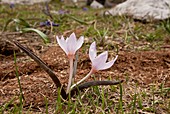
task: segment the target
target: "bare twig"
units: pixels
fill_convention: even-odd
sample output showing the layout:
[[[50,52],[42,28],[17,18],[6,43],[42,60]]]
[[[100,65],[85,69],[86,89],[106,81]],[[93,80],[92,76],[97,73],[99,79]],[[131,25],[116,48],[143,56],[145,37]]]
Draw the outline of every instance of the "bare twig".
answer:
[[[119,81],[92,81],[86,82],[82,84],[75,86],[71,91],[71,96],[72,96],[78,92],[79,91],[81,91],[92,86],[96,86],[105,85],[115,85],[119,84],[123,82],[123,80]]]
[[[53,16],[51,15],[49,6],[47,2],[45,4],[45,8],[43,9],[43,13],[48,16],[52,19],[53,19]]]

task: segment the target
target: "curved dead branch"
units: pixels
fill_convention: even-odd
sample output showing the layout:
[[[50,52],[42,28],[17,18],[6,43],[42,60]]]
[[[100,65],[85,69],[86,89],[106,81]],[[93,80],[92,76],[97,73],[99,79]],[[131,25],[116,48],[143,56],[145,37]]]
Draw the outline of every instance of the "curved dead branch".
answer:
[[[39,58],[33,53],[29,50],[20,44],[19,42],[15,41],[14,42],[16,46],[17,46],[29,56],[39,65],[40,65],[41,69],[42,68],[48,73],[52,80],[55,84],[58,89],[58,87],[61,88],[61,96],[65,99],[67,99],[67,96],[65,91],[60,82],[60,81],[52,70]]]
[[[123,80],[119,81],[92,81],[86,82],[82,84],[75,86],[71,91],[71,96],[73,96],[73,95],[78,93],[78,92],[90,87],[93,86],[107,85],[115,85],[119,84],[123,82]]]

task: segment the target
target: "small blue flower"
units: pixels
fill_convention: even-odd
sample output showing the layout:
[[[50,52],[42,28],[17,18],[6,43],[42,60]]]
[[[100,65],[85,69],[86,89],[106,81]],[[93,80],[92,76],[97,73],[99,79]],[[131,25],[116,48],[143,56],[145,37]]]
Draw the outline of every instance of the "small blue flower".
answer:
[[[58,14],[63,15],[64,14],[68,14],[70,12],[68,11],[62,10],[58,10]]]
[[[84,11],[88,11],[88,8],[87,7],[83,7],[82,10]]]
[[[9,6],[12,10],[15,6],[15,4],[14,3],[10,3]]]
[[[58,26],[60,25],[53,22],[47,21],[44,22],[40,22],[40,26],[52,26],[50,25],[54,26]]]

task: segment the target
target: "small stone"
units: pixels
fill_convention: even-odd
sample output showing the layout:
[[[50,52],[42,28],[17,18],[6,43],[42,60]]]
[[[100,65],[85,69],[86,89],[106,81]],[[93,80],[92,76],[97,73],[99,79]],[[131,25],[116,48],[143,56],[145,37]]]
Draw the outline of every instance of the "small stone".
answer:
[[[91,4],[90,6],[95,9],[99,9],[105,7],[103,5],[98,2],[94,0]]]

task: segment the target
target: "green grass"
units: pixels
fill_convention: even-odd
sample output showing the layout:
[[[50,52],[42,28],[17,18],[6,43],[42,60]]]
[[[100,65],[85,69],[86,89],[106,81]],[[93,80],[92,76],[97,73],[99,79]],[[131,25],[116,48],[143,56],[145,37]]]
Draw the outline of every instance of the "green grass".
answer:
[[[55,11],[62,9],[67,10],[71,13],[67,15],[53,15],[53,20],[49,17],[42,13],[43,4],[37,4],[33,6],[26,6],[16,5],[14,9],[10,9],[8,5],[1,5],[0,10],[0,31],[2,31],[3,27],[9,18],[16,18],[20,17],[26,21],[35,28],[40,29],[35,25],[37,25],[44,20],[50,19],[54,22],[59,24],[59,27],[53,27],[52,34],[62,34],[67,31],[73,31],[80,30],[77,28],[84,28],[78,35],[84,35],[88,39],[87,44],[93,41],[97,41],[97,42],[101,48],[112,50],[115,49],[115,45],[118,44],[118,46],[122,43],[126,45],[126,50],[154,50],[159,49],[159,47],[165,44],[170,44],[166,39],[169,35],[169,21],[163,23],[163,22],[152,23],[144,24],[137,22],[130,18],[126,17],[104,17],[100,15],[100,10],[97,10],[88,8],[88,11],[84,11],[80,8],[68,7],[63,5],[51,3],[50,6],[51,10],[57,10]],[[48,114],[49,113],[63,114],[67,113],[74,114],[93,114],[91,113],[105,114],[110,113],[125,114],[129,113],[130,114],[137,113],[139,110],[153,113],[160,109],[165,112],[170,113],[170,99],[168,95],[170,94],[170,88],[165,88],[162,84],[158,86],[155,84],[148,88],[140,88],[139,86],[135,87],[137,85],[130,85],[130,80],[126,79],[126,83],[121,84],[118,86],[92,87],[80,93],[67,101],[63,101],[59,96],[51,105],[45,95],[44,97],[45,101],[44,113]],[[21,102],[20,106],[19,106],[13,102],[15,98],[9,100],[7,103],[0,106],[0,113],[6,112],[9,113],[20,113],[24,111],[29,114],[33,112],[32,106],[31,104],[27,110],[22,108],[23,103]],[[7,28],[6,32],[14,32],[16,25],[12,22]],[[140,46],[140,42],[145,42],[146,45]],[[46,27],[45,29],[50,29],[50,27]],[[116,40],[116,42],[111,42],[112,40]],[[57,94],[60,95],[59,89]],[[85,47],[84,49],[89,49]],[[117,39],[121,40],[117,41]],[[84,50],[85,52],[88,50]],[[20,88],[21,94],[22,92]]]
[[[130,114],[137,113],[139,109],[145,112],[154,112],[156,111],[156,107],[160,108],[163,106],[165,110],[168,110],[165,112],[169,112],[169,106],[167,96],[168,98],[167,94],[169,94],[168,90],[164,88],[157,88],[157,86],[151,86],[150,90],[146,88],[138,92],[137,92],[139,88],[137,87],[136,86],[136,90],[131,88],[132,85],[128,85],[124,83],[122,85],[118,86],[114,86],[114,90],[113,88],[112,90],[113,86],[99,87],[92,87],[88,89],[84,92],[80,92],[78,95],[71,98],[70,97],[68,101],[64,101],[59,97],[57,98],[55,104],[51,105],[50,105],[48,100],[44,95],[45,102],[44,113],[48,114],[49,113],[59,113],[63,114],[68,113],[74,114],[75,113],[81,114],[88,113],[98,113],[100,114],[113,113],[121,114],[128,113]],[[5,110],[5,112],[16,113],[23,112],[23,109],[13,103],[14,98],[13,100],[12,98],[9,102],[0,107],[1,112]],[[24,109],[24,112],[31,113],[33,110],[30,105],[29,109]],[[155,96],[160,97],[160,101],[155,98]],[[131,89],[130,91],[124,90],[125,88],[127,89]],[[49,110],[49,107],[51,108],[54,110]],[[14,107],[11,107],[12,104],[14,104]]]

